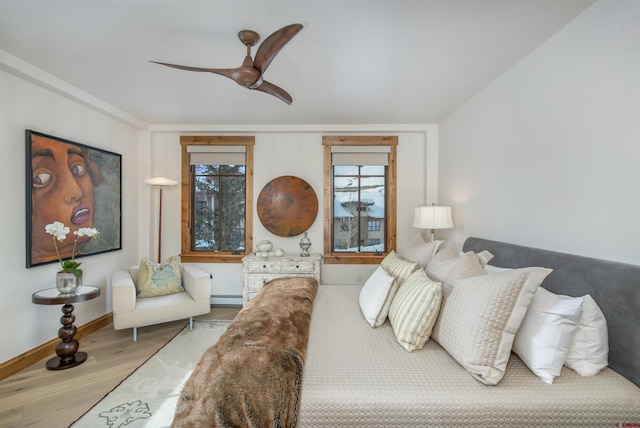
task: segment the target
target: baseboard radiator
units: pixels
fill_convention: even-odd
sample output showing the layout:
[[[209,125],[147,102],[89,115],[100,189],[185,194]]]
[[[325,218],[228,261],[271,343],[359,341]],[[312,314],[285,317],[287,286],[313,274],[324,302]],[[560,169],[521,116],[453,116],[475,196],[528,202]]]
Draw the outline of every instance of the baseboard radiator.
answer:
[[[213,293],[214,287],[213,278],[213,274],[210,274],[212,295],[211,293],[210,300],[211,306],[226,307],[242,307],[243,297],[242,295],[228,294],[217,294]]]

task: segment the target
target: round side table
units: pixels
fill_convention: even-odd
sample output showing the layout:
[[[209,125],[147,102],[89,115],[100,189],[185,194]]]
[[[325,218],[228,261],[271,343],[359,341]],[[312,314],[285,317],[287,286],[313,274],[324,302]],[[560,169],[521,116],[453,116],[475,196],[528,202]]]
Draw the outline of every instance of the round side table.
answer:
[[[75,318],[73,314],[74,307],[72,303],[80,302],[94,299],[100,295],[100,288],[93,286],[88,286],[84,285],[76,290],[75,294],[60,294],[56,288],[45,289],[37,292],[32,295],[32,302],[36,304],[49,305],[63,304],[62,310],[63,314],[60,320],[62,326],[58,331],[58,336],[61,340],[56,347],[56,356],[46,362],[46,367],[50,370],[61,370],[71,368],[81,364],[87,360],[87,353],[83,352],[77,352],[79,347],[79,342],[73,338],[78,330],[74,324]]]

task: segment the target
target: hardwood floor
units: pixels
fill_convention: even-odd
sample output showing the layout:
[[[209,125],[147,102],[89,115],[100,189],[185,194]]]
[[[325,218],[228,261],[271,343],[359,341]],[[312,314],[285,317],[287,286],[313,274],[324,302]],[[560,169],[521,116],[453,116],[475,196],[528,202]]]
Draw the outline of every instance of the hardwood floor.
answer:
[[[50,371],[45,368],[45,363],[52,355],[0,381],[0,428],[43,427],[50,428],[67,427],[81,416],[173,337],[188,324],[188,319],[140,328],[137,342],[133,342],[131,329],[116,331],[109,325],[85,337],[80,340],[80,350],[88,353],[88,358],[86,362],[76,367],[60,371]],[[241,308],[235,307],[214,307],[208,315],[199,316],[194,320],[233,319]]]

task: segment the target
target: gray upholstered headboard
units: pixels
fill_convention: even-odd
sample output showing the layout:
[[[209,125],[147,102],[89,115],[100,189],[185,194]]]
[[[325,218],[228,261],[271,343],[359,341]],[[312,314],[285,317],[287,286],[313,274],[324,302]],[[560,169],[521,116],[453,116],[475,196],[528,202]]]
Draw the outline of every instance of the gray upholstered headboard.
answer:
[[[489,250],[495,256],[488,264],[503,267],[514,268],[530,266],[538,266],[552,268],[553,272],[543,281],[542,286],[557,294],[580,296],[588,294],[597,302],[607,319],[609,338],[609,366],[640,387],[640,266],[572,255],[477,238],[471,237],[464,242],[463,250],[478,252],[482,250]]]

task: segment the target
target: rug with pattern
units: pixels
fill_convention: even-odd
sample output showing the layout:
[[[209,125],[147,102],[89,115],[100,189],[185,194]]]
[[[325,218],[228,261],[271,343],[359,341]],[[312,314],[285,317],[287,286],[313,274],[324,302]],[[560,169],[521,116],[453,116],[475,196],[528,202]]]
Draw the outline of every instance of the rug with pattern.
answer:
[[[231,321],[199,321],[194,323],[193,331],[186,328],[135,371],[70,427],[77,428],[152,428],[169,427],[172,421],[176,403],[182,388],[202,354],[207,348],[214,344],[229,325]]]

